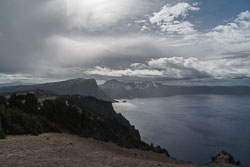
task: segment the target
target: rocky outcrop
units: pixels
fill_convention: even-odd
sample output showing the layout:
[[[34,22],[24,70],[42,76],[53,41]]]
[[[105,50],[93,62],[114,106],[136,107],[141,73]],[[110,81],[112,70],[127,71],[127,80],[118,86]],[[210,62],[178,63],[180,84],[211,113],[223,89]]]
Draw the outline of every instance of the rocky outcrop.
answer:
[[[223,151],[219,153],[214,157],[212,157],[212,162],[209,164],[212,166],[232,166],[230,165],[238,166],[242,166],[240,162],[241,161],[235,160],[234,160],[233,156],[230,154],[224,151]]]

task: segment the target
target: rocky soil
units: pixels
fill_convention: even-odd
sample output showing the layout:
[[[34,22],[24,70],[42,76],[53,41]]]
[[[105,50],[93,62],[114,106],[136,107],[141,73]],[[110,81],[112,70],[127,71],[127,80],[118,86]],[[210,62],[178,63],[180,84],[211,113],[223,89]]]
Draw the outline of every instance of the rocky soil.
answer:
[[[0,167],[23,167],[32,166],[36,167],[40,166],[55,167],[64,167],[69,166],[80,167],[155,167],[195,167],[196,165],[166,157],[165,155],[133,149],[127,149],[119,147],[115,144],[102,142],[91,139],[83,138],[68,134],[49,133],[36,136],[9,136],[5,139],[0,141]],[[214,162],[202,167],[214,167],[218,166],[223,167],[232,167],[237,166],[229,163],[236,163],[227,153],[222,153],[214,157]]]

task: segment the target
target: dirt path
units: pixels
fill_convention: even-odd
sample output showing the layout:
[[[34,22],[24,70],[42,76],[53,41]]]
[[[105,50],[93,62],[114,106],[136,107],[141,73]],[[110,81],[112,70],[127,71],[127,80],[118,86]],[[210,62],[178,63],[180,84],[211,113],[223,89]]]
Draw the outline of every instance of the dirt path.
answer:
[[[91,139],[81,138],[77,136],[66,134],[58,134],[53,133],[49,134],[43,134],[39,136],[10,136],[3,140],[0,140],[0,166],[3,167],[7,166],[16,167],[38,166],[59,167],[79,167],[143,167],[160,167],[158,166],[167,167],[194,167],[195,165],[175,160],[159,154],[132,149],[124,149],[110,143],[105,143]]]

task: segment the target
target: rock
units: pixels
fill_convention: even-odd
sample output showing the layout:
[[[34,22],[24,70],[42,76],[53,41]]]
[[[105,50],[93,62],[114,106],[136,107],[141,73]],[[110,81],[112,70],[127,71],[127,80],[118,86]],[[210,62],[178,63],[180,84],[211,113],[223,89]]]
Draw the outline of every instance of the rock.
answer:
[[[221,163],[230,164],[238,166],[242,166],[241,165],[240,161],[236,160],[234,160],[233,156],[230,154],[224,151],[221,152],[214,157],[212,157],[212,162],[210,163]]]

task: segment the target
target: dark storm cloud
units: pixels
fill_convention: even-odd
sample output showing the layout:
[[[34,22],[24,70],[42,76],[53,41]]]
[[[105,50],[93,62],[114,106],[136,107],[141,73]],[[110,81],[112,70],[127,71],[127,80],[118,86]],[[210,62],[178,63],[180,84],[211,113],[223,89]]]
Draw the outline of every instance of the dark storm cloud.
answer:
[[[0,19],[1,23],[0,30],[0,53],[1,57],[0,66],[0,71],[8,73],[11,72],[29,72],[37,67],[42,66],[44,61],[49,58],[48,55],[42,53],[46,53],[45,42],[49,36],[62,33],[65,29],[61,28],[65,26],[63,18],[61,16],[61,11],[60,11],[63,6],[58,5],[56,9],[51,6],[52,5],[49,0],[39,1],[35,0],[25,0],[21,1],[11,0],[6,1],[1,1],[0,10]]]
[[[98,6],[92,10],[96,13],[90,14],[92,11],[91,6],[86,6],[86,12],[78,11],[72,11],[72,17],[68,12],[68,5],[66,0],[61,1],[57,0],[45,0],[41,1],[37,0],[25,0],[21,1],[17,0],[12,0],[4,1],[0,1],[0,19],[1,23],[0,30],[0,56],[1,54],[0,69],[0,73],[31,73],[35,71],[38,72],[41,70],[46,72],[46,68],[53,68],[52,65],[57,66],[58,62],[63,65],[78,64],[81,57],[90,57],[87,59],[94,63],[96,60],[92,60],[91,56],[96,55],[95,50],[106,50],[106,48],[94,48],[95,40],[87,41],[87,47],[91,45],[92,48],[84,48],[84,43],[81,49],[77,48],[76,34],[81,38],[92,38],[95,36],[102,37],[110,27],[108,25],[118,20],[130,10],[121,11],[121,17],[119,14],[107,13],[99,13],[104,11],[99,11],[98,5],[99,1],[92,4]],[[116,1],[116,4],[124,4],[125,1]],[[89,2],[82,1],[83,5],[89,5]],[[82,60],[82,65],[87,65],[86,60]],[[128,7],[130,7],[131,1],[127,1]],[[94,18],[86,18],[86,15],[92,16]],[[103,26],[108,29],[100,29]],[[72,60],[76,58],[76,62]],[[112,8],[112,3],[109,4]]]

